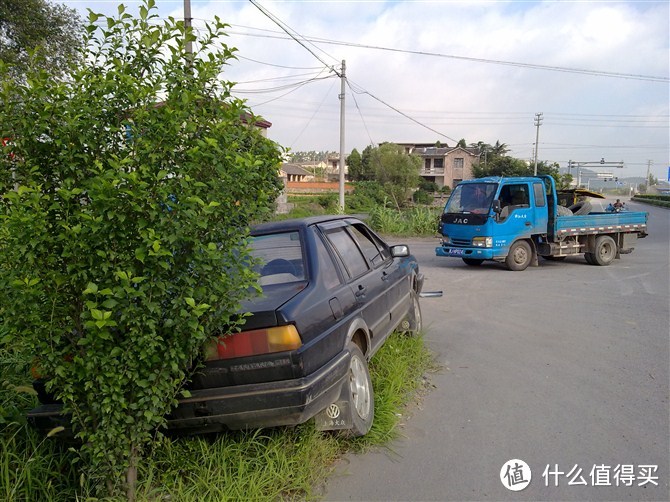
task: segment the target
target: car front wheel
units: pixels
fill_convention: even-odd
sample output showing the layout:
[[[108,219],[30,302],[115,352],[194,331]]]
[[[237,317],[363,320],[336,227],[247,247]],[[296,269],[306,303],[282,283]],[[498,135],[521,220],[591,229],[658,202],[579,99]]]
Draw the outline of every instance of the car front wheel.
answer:
[[[359,347],[351,341],[348,346],[351,357],[348,375],[348,398],[352,419],[352,427],[349,433],[354,436],[364,436],[371,428],[374,416],[374,395],[366,359]]]

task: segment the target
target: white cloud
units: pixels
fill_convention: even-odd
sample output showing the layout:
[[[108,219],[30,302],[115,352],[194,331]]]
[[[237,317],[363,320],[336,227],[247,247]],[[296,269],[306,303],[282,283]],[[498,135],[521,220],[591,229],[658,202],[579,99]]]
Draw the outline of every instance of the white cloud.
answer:
[[[300,35],[369,46],[464,57],[470,60],[320,43],[310,47],[325,64],[337,66],[345,58],[350,81],[422,123],[456,140],[509,143],[515,156],[530,158],[535,138],[534,113],[544,112],[539,148],[539,158],[566,164],[568,160],[624,160],[627,166],[625,176],[645,174],[647,160],[653,160],[655,175],[665,177],[670,153],[668,83],[590,75],[473,61],[479,59],[669,78],[668,1],[612,2],[554,1],[540,2],[366,1],[257,1]],[[240,95],[260,114],[273,123],[269,136],[294,150],[339,150],[339,80],[331,79],[308,84],[281,98],[281,92]],[[242,57],[286,67],[315,68],[323,64],[294,40],[286,39],[277,26],[248,1],[191,1],[194,25],[201,26],[216,15],[231,26],[227,45],[237,47]],[[346,88],[346,151],[363,148],[372,141],[446,141],[439,134],[419,126],[363,93],[354,95]],[[225,77],[242,82],[299,74],[293,81],[305,80],[308,70],[280,68],[242,59],[233,63]],[[167,3],[160,15],[182,16],[182,1]],[[239,84],[238,89],[277,87],[288,80]]]

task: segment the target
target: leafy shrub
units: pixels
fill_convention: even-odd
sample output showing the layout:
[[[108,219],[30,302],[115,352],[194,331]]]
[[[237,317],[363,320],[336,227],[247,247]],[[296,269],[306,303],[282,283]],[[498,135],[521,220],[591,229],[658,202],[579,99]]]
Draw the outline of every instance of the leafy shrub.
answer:
[[[433,202],[433,198],[430,194],[425,191],[420,189],[420,190],[415,191],[413,195],[413,201],[418,204],[430,204]]]
[[[172,18],[159,23],[153,0],[145,1],[136,20],[119,8],[119,17],[99,20],[101,16],[90,13],[84,60],[62,83],[40,72],[30,75],[25,86],[8,82],[6,68],[0,64],[2,107],[0,111],[0,136],[13,138],[0,157],[0,302],[4,333],[27,354],[40,356],[40,372],[49,378],[49,389],[62,400],[80,440],[88,478],[104,493],[133,497],[138,461],[147,451],[177,398],[190,365],[206,340],[227,324],[256,281],[246,243],[249,221],[265,216],[278,193],[278,171],[282,151],[251,125],[257,120],[241,102],[230,98],[230,85],[220,78],[234,51],[221,44],[225,25],[217,21],[202,32],[197,53],[187,57],[184,44],[193,34]]]

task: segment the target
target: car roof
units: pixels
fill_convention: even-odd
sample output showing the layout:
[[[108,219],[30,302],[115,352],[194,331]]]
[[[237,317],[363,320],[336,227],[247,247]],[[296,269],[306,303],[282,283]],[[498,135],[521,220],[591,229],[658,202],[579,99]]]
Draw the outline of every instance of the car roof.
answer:
[[[270,222],[254,225],[251,229],[251,236],[288,231],[295,231],[309,226],[326,222],[341,220],[351,220],[358,221],[356,217],[348,215],[322,215],[320,216],[315,216]]]

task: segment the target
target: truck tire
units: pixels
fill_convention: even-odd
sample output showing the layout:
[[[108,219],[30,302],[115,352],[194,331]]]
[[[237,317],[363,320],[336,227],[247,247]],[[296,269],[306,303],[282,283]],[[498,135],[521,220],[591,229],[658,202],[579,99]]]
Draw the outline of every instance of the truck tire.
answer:
[[[584,200],[572,205],[568,208],[572,211],[573,215],[582,215],[589,214],[592,209],[592,204],[588,201]]]
[[[609,236],[603,235],[596,238],[595,245],[595,251],[593,254],[593,258],[596,264],[600,266],[605,266],[610,265],[616,256],[617,246],[614,240]]]
[[[351,357],[347,380],[345,384],[348,388],[347,396],[352,420],[352,428],[347,431],[349,436],[363,436],[369,431],[372,425],[374,417],[374,394],[370,376],[366,359],[359,347],[355,343],[349,342],[348,347]]]
[[[523,271],[528,267],[532,259],[532,251],[531,247],[527,241],[521,240],[514,243],[511,247],[505,261],[507,268],[512,271]]]
[[[589,252],[585,253],[584,252],[584,257],[587,263],[591,265],[596,265],[595,259],[593,253],[587,253]]]
[[[482,264],[484,260],[480,259],[466,258],[462,258],[463,261],[466,265],[471,266],[478,266]]]

